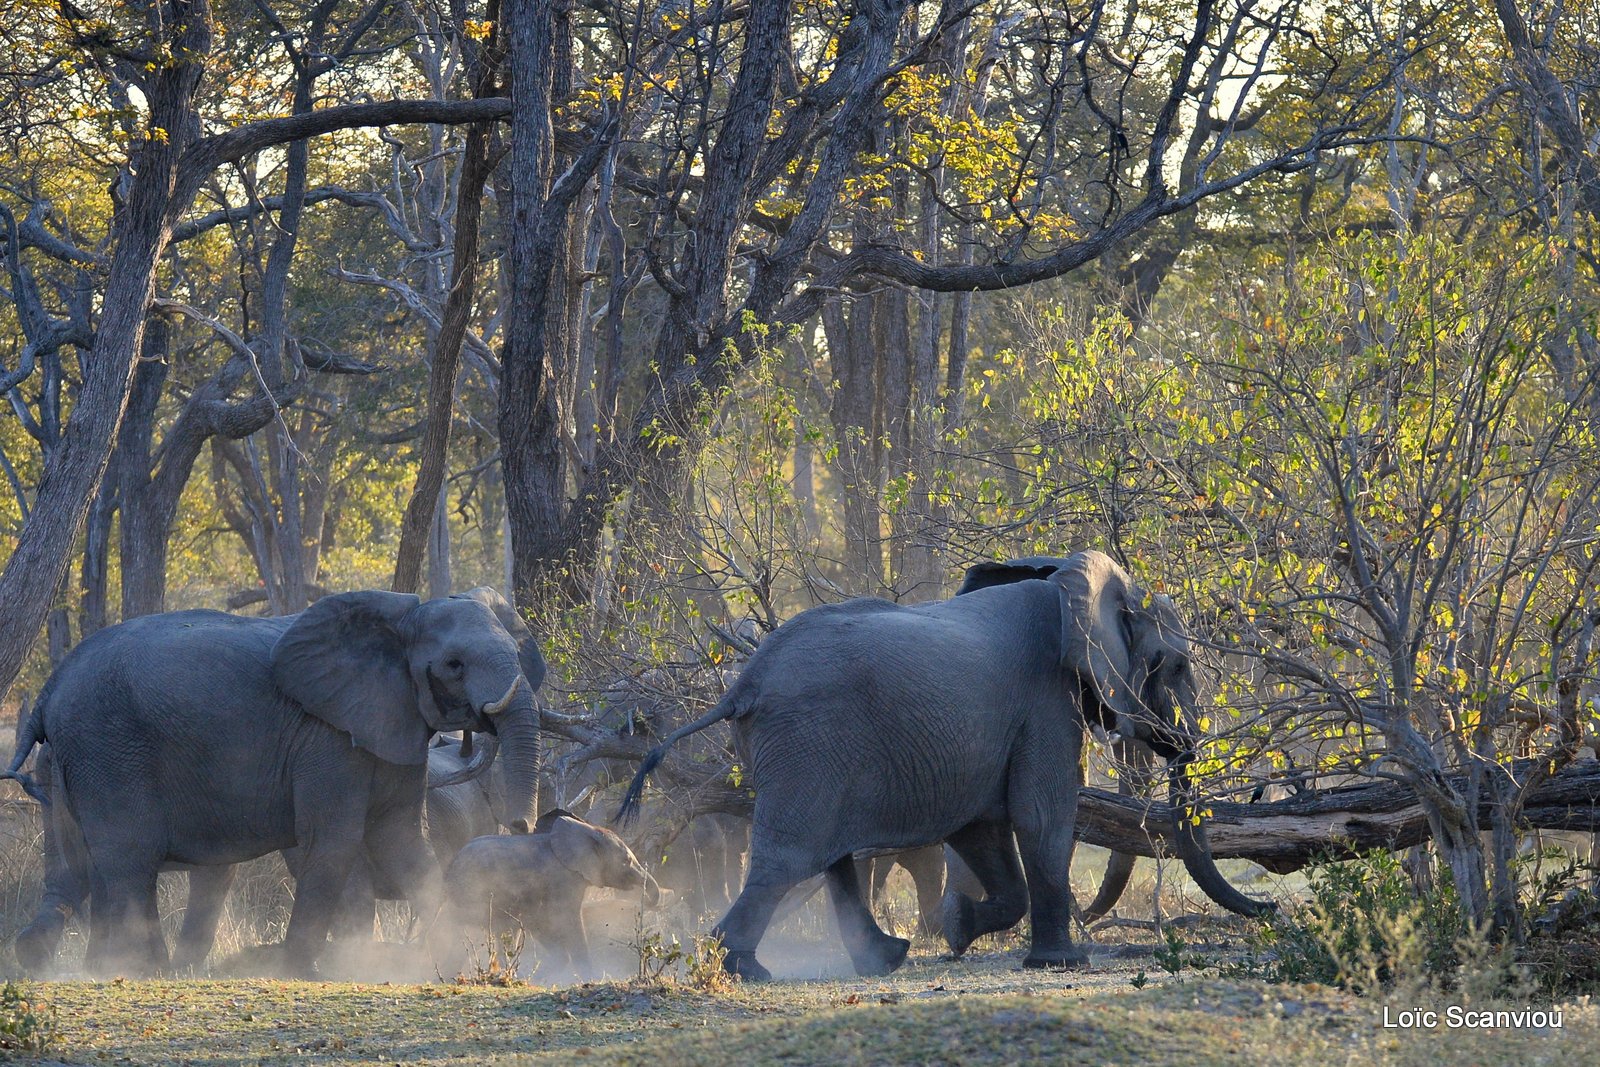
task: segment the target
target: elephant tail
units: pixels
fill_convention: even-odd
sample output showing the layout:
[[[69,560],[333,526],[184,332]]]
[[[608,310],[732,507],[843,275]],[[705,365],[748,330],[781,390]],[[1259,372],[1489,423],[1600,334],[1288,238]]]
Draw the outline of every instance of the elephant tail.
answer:
[[[668,751],[677,741],[716,723],[738,716],[743,709],[741,702],[735,698],[735,692],[730,692],[703,716],[671,733],[657,746],[649,752],[641,763],[619,808],[612,820],[613,824],[627,825],[637,817],[638,802],[647,776],[655,771]]]
[[[31,775],[20,770],[35,747],[45,740],[43,724],[43,693],[31,713],[18,731],[17,746],[12,760],[8,768],[0,774],[0,780],[10,779],[18,782],[27,793],[42,805],[49,806],[50,797],[37,783]]]

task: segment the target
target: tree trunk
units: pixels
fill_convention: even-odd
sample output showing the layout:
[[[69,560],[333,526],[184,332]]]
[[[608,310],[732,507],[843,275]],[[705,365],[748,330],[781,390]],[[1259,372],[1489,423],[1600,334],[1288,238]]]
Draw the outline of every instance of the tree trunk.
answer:
[[[509,173],[511,196],[503,286],[507,308],[498,422],[507,508],[512,537],[513,587],[518,604],[525,604],[540,575],[540,563],[552,564],[559,558],[565,488],[552,354],[565,348],[566,338],[549,336],[550,324],[563,322],[564,279],[556,276],[558,253],[565,251],[567,214],[549,204],[554,154],[554,136],[551,120],[557,58],[557,20],[552,6],[531,0],[510,0],[504,7],[510,36],[507,61],[512,107]]]
[[[46,620],[47,652],[51,668],[57,667],[71,649],[73,643],[70,621],[70,613],[65,602],[69,594],[65,574],[58,592],[58,601],[50,610]]]
[[[452,590],[450,532],[448,498],[448,486],[441,481],[437,501],[432,520],[428,544],[429,596],[433,598],[448,596]]]
[[[152,77],[153,91],[148,94],[149,126],[165,134],[141,144],[129,179],[126,206],[113,223],[113,249],[92,350],[82,362],[86,372],[61,445],[41,480],[29,518],[0,578],[0,602],[6,609],[0,625],[0,690],[9,689],[53,601],[69,562],[72,546],[109,461],[123,413],[161,260],[176,218],[193,194],[189,186],[179,188],[181,154],[200,132],[191,104],[211,45],[211,13],[206,0],[175,0],[167,13],[174,27],[170,59]]]
[[[112,456],[112,469],[102,480],[86,520],[81,570],[80,615],[80,640],[107,626],[110,545],[113,520],[117,507],[116,457]]]
[[[882,354],[873,337],[872,325],[877,307],[876,296],[861,296],[847,308],[839,301],[824,308],[823,317],[834,387],[828,412],[837,448],[836,470],[844,519],[846,586],[867,595],[879,593],[883,582],[883,556],[878,493],[882,437],[880,390]]]
[[[147,323],[141,360],[134,376],[126,415],[120,432],[116,467],[120,501],[119,556],[122,583],[121,608],[123,620],[164,611],[164,603],[168,533],[183,485],[179,483],[166,501],[160,488],[152,484],[151,457],[156,411],[168,372],[167,356],[168,322],[158,315]],[[166,462],[173,462],[173,449],[169,447]],[[182,420],[172,433],[180,433]]]
[[[430,366],[426,419],[416,482],[402,522],[393,588],[397,592],[416,592],[420,584],[422,549],[444,499],[444,478],[461,352],[474,304],[483,189],[488,170],[488,129],[476,126],[469,129],[458,179],[457,209],[450,270],[451,281]]]

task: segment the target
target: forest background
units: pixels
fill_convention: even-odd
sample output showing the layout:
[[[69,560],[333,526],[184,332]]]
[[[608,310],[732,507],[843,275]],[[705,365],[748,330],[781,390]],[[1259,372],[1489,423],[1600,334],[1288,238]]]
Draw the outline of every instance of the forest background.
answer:
[[[326,591],[377,586],[436,594],[489,583],[509,592],[543,638],[553,668],[545,693],[568,761],[636,754],[659,719],[697,714],[764,634],[804,607],[855,595],[938,599],[973,560],[1102,548],[1177,602],[1200,643],[1211,704],[1206,772],[1218,796],[1360,776],[1397,778],[1417,790],[1470,922],[1515,928],[1516,813],[1529,792],[1578,756],[1592,725],[1600,487],[1596,245],[1600,181],[1600,9],[1558,3],[1026,2],[469,0],[5,0],[0,5],[0,394],[0,687],[23,700],[76,641],[125,617],[189,607],[293,613]],[[726,757],[702,751],[676,780],[726,777]]]

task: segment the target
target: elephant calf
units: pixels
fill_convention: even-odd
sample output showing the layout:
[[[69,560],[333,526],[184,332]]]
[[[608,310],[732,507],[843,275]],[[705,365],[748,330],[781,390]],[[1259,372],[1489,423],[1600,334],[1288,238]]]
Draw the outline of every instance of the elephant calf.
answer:
[[[646,904],[656,905],[660,895],[657,884],[618,835],[588,823],[558,808],[540,817],[532,834],[513,836],[486,836],[473,839],[456,855],[445,876],[447,911],[431,937],[436,962],[455,966],[474,931],[502,930],[515,923],[546,948],[559,952],[572,973],[585,974],[591,965],[582,909],[584,895],[591,886],[643,891]]]

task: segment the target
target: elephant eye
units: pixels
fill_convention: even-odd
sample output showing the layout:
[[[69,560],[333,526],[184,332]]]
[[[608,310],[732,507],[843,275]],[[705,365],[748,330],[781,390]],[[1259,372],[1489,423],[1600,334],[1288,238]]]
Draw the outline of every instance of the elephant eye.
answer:
[[[462,661],[458,658],[452,657],[446,661],[444,665],[446,669],[452,672],[459,672],[463,666]]]

